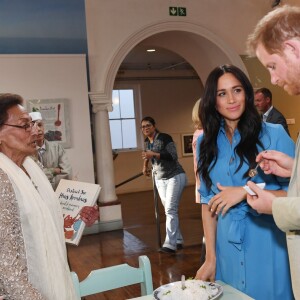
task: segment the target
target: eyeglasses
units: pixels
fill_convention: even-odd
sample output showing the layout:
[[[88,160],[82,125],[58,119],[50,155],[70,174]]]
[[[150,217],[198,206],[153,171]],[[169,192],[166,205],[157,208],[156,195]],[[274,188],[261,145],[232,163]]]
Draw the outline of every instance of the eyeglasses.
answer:
[[[23,125],[19,125],[7,124],[6,123],[2,125],[4,125],[17,128],[21,128],[25,130],[26,132],[30,132],[33,127],[34,127],[36,123],[33,122],[27,123]]]
[[[142,126],[139,128],[144,129],[149,128],[153,126],[152,124],[147,124]]]

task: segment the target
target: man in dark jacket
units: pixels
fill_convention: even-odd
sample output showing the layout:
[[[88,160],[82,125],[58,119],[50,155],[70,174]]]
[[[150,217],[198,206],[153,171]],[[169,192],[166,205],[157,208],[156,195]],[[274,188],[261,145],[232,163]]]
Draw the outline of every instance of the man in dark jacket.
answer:
[[[281,124],[290,136],[287,123],[285,118],[282,113],[275,108],[272,104],[272,94],[270,90],[266,88],[261,88],[255,91],[255,105],[257,109],[262,116],[263,121],[276,124]]]

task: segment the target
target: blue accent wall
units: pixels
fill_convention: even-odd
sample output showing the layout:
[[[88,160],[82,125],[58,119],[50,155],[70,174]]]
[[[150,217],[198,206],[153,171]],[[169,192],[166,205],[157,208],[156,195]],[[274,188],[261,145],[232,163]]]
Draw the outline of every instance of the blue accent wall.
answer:
[[[87,44],[84,0],[0,0],[0,54],[76,54],[83,53],[87,54]]]

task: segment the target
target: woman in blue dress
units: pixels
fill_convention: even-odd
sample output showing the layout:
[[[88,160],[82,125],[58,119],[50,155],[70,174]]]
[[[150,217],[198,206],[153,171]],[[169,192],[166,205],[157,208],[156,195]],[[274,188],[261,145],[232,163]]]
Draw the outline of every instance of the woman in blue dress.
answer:
[[[206,83],[202,100],[200,104],[200,118],[203,125],[204,135],[199,138],[197,146],[198,156],[198,171],[201,177],[201,186],[199,191],[201,195],[203,227],[206,240],[206,258],[204,263],[197,272],[196,278],[210,281],[221,280],[247,294],[257,300],[286,300],[293,299],[288,258],[286,245],[285,234],[278,229],[271,215],[259,214],[246,203],[246,192],[243,187],[249,179],[257,183],[266,182],[265,189],[270,191],[276,195],[285,195],[289,180],[271,175],[265,175],[260,169],[256,176],[251,179],[248,174],[256,165],[255,159],[257,154],[262,151],[272,149],[294,156],[294,144],[281,125],[267,123],[263,123],[254,105],[253,89],[246,75],[237,67],[230,65],[226,65],[215,68],[210,74]]]

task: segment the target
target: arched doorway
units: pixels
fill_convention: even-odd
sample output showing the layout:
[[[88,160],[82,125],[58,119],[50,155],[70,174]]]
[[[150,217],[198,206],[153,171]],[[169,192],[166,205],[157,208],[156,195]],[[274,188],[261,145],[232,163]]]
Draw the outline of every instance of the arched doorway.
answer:
[[[119,182],[115,179],[113,162],[111,152],[110,136],[108,122],[108,118],[104,116],[110,109],[112,101],[112,92],[118,71],[124,59],[130,52],[134,48],[141,43],[149,43],[174,52],[184,58],[193,68],[199,77],[201,82],[205,82],[207,76],[211,69],[218,65],[226,63],[231,63],[238,66],[246,72],[246,69],[239,55],[221,39],[197,24],[189,22],[158,22],[142,28],[124,40],[117,49],[110,49],[112,50],[106,64],[101,68],[97,65],[93,65],[93,60],[90,60],[91,80],[91,86],[92,90],[90,96],[96,115],[96,139],[97,173],[98,181],[103,188],[100,196],[103,203],[114,202],[117,198],[114,184]],[[123,180],[133,175],[129,173]],[[107,211],[114,208],[107,206]]]
[[[226,48],[220,48],[224,46],[221,41],[205,31],[209,37],[203,36],[191,31],[196,29],[188,23],[186,30],[167,30],[156,33],[142,40],[130,48],[128,44],[123,46],[129,51],[121,63],[115,79],[132,80],[136,82],[147,80],[151,80],[151,73],[165,81],[167,77],[185,76],[190,80],[195,80],[199,81],[199,94],[192,98],[186,100],[185,105],[189,111],[185,119],[190,120],[191,111],[195,100],[201,96],[202,85],[211,69],[218,65],[226,63],[235,63],[245,70],[245,68],[239,56],[234,54]],[[178,68],[177,73],[165,75],[165,71],[169,68],[160,60],[157,66],[147,63],[147,57],[143,63],[142,52],[147,48],[158,48],[158,51],[163,50],[163,54],[167,56],[167,51],[174,52],[182,62],[187,64],[189,68],[185,68],[186,74],[182,75],[182,69]],[[127,230],[131,231],[137,236],[139,236],[138,226],[143,226],[143,232],[151,226],[147,223],[141,224],[146,217],[144,215],[137,224],[132,224],[133,219],[137,220],[137,216],[129,221],[125,218],[131,217],[123,206],[135,197],[132,194],[127,201],[122,202],[123,222]],[[117,158],[121,160],[115,162],[119,167],[115,167],[117,183],[135,174],[140,168],[136,164],[136,171],[132,168],[131,172],[126,176],[122,170],[121,176],[118,171],[128,159],[122,158],[122,154]],[[190,211],[182,213],[185,215],[185,223],[190,225],[189,228],[198,228],[201,232],[201,221],[199,221],[200,215],[197,220],[193,214],[193,209],[190,205]],[[147,189],[151,189],[151,182],[138,179],[135,182],[128,185],[130,191],[130,186],[136,185],[143,186]],[[191,244],[197,239],[200,242],[199,238],[202,234],[196,235],[187,238]],[[165,96],[160,97],[162,102],[166,102],[168,107],[171,101],[166,101]],[[147,104],[142,102],[142,106],[146,107],[144,114],[148,115]],[[120,50],[119,54],[115,59],[123,57]],[[135,56],[139,56],[138,62],[134,62]],[[147,194],[140,194],[142,199]],[[135,160],[140,161],[138,154]],[[185,194],[191,196],[191,191],[190,191]],[[201,212],[198,206],[195,211]],[[144,233],[139,238],[145,238]],[[168,123],[172,123],[172,120],[168,119]],[[126,74],[133,73],[132,77]],[[131,63],[131,66],[127,65],[127,70],[125,65]],[[173,115],[175,121],[179,120]],[[168,126],[174,128],[175,124]],[[157,92],[153,95],[157,98]],[[145,97],[151,100],[151,96]],[[179,110],[181,115],[183,108]],[[186,31],[189,26],[190,32]],[[126,227],[129,223],[131,228]],[[132,41],[137,41],[132,37]],[[148,187],[143,185],[148,183]],[[156,26],[153,30],[157,30]],[[154,101],[154,105],[158,104]],[[154,213],[152,215],[154,219]]]

